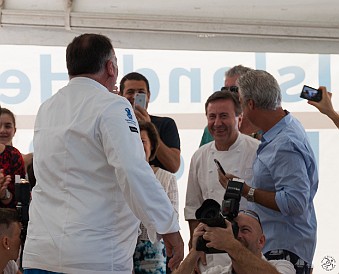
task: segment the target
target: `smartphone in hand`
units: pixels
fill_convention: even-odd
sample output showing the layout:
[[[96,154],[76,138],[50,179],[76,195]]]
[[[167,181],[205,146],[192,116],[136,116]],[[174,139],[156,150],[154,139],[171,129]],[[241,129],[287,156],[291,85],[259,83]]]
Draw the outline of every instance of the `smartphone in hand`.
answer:
[[[146,94],[144,93],[136,93],[134,100],[134,106],[137,105],[141,106],[142,108],[146,108]]]
[[[214,159],[214,161],[216,165],[218,170],[220,170],[223,175],[227,175],[226,174],[223,168],[220,163],[217,159]]]
[[[316,89],[306,85],[304,85],[302,91],[300,95],[300,97],[306,99],[310,101],[314,101],[317,102],[321,101],[322,97],[322,93],[321,90]]]

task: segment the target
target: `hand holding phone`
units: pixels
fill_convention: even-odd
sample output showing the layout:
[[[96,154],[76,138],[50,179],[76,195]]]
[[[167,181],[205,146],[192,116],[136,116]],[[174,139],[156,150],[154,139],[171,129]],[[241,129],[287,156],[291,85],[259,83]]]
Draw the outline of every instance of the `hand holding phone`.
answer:
[[[134,100],[134,108],[136,104],[137,105],[138,105],[142,107],[142,108],[146,108],[146,94],[144,93],[136,93]]]
[[[310,101],[314,101],[317,102],[321,101],[322,97],[322,91],[311,87],[306,85],[304,85],[302,91],[300,95],[301,98],[306,99]]]
[[[223,175],[226,175],[226,173],[220,163],[217,159],[214,159],[214,161],[216,165],[218,170],[220,170]]]

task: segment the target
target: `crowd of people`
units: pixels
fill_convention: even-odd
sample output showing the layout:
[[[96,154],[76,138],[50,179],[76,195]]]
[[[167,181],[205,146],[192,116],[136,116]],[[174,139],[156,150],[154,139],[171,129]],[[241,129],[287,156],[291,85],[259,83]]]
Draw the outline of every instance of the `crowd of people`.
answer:
[[[318,185],[318,174],[315,157],[303,126],[293,115],[282,107],[280,87],[275,78],[267,72],[238,65],[226,72],[224,87],[210,95],[205,104],[207,123],[200,146],[192,157],[189,170],[184,213],[178,212],[178,190],[175,172],[180,168],[180,139],[175,121],[168,117],[160,117],[149,114],[147,110],[151,94],[150,84],[145,76],[134,71],[122,77],[117,95],[116,88],[118,73],[117,59],[111,41],[106,36],[97,34],[83,34],[74,38],[66,50],[66,61],[70,82],[40,106],[34,128],[34,154],[23,155],[12,145],[16,129],[15,115],[8,109],[1,108],[0,118],[0,273],[21,273],[16,262],[19,253],[21,224],[16,214],[15,179],[28,177],[32,190],[29,221],[23,259],[24,274],[79,273],[118,273],[122,274],[171,273],[175,274],[196,273],[286,273],[311,274],[316,241],[317,225],[313,201]],[[235,219],[240,232],[235,233],[229,220],[225,220],[226,227],[210,227],[196,218],[196,211],[206,199],[222,202],[231,180],[242,180],[242,184],[239,214]],[[322,98],[320,102],[308,101],[339,126],[339,116],[333,108],[330,92],[321,86]],[[178,214],[184,214],[190,229],[189,254],[184,260],[184,244],[179,231]],[[207,246],[224,251],[224,253],[207,254],[197,250],[197,240],[200,236],[207,241]],[[137,93],[146,93],[146,108],[136,105],[134,100]],[[219,161],[226,173],[215,167],[214,160]]]

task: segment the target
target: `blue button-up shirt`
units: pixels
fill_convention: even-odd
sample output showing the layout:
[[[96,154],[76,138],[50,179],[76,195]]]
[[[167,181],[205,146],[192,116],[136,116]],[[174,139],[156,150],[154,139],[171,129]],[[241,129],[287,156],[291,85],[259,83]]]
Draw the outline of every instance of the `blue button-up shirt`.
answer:
[[[318,185],[318,175],[315,157],[304,129],[298,120],[295,119],[292,115],[288,114],[273,127],[263,135],[262,142],[259,146],[257,153],[257,157],[254,163],[252,185],[255,188],[275,192],[275,200],[280,210],[280,212],[267,208],[256,203],[251,203],[250,207],[259,214],[266,237],[266,244],[262,253],[272,250],[283,249],[291,251],[310,264],[312,263],[316,244],[316,233],[317,225],[313,201]]]

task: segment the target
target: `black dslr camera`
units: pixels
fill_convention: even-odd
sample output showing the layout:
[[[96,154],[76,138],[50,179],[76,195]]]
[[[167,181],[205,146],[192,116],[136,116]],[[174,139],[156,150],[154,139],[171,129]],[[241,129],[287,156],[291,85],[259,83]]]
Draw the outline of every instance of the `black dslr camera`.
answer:
[[[243,185],[243,181],[230,180],[228,184],[221,207],[220,207],[219,203],[212,199],[208,199],[204,201],[201,207],[197,210],[195,214],[198,221],[206,224],[211,227],[219,227],[226,228],[225,218],[232,223],[232,226],[234,237],[237,238],[239,228],[237,224],[234,220],[238,215],[241,196]],[[226,253],[226,251],[210,248],[206,246],[207,241],[201,235],[197,241],[196,251],[203,251],[208,254],[219,253]]]

